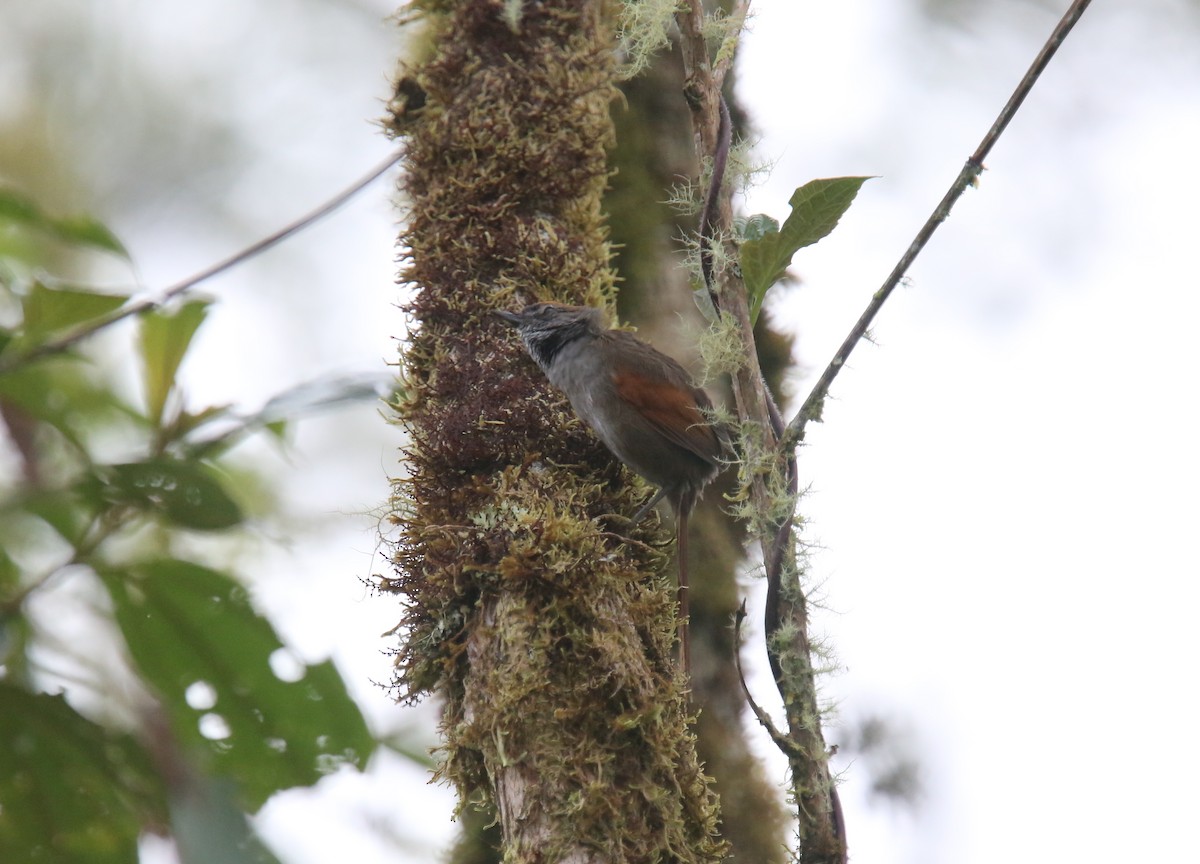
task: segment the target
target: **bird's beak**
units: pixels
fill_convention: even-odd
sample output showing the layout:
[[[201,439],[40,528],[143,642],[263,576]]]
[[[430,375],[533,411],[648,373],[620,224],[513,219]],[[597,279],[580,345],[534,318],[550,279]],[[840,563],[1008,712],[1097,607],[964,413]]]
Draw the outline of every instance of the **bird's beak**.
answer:
[[[520,314],[504,310],[496,310],[494,314],[508,323],[513,326],[519,326],[523,320]]]

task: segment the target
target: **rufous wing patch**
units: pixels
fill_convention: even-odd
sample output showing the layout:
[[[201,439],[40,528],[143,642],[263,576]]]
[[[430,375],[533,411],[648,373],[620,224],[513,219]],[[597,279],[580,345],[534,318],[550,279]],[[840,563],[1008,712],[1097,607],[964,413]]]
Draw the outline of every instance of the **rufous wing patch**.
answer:
[[[715,464],[721,456],[721,445],[718,437],[700,409],[690,388],[684,389],[662,380],[651,380],[623,368],[613,373],[613,383],[618,396],[645,417],[652,427],[673,443],[693,453],[702,459]]]

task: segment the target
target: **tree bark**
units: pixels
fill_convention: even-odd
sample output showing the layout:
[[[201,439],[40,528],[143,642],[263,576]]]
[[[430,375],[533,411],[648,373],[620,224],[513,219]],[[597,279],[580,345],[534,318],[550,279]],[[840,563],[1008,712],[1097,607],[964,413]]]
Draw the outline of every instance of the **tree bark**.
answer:
[[[388,584],[406,599],[395,682],[406,699],[437,692],[444,700],[441,776],[456,784],[463,807],[482,801],[496,807],[507,862],[719,861],[716,802],[697,759],[683,686],[673,659],[673,598],[661,531],[648,524],[631,529],[621,516],[635,509],[627,474],[570,412],[491,311],[544,299],[608,306],[614,283],[600,203],[607,176],[605,148],[613,136],[608,107],[613,96],[612,41],[599,0],[549,0],[537,4],[463,0],[428,5],[425,12],[431,40],[427,61],[402,70],[391,126],[406,139],[405,205],[401,281],[412,290],[403,306],[411,322],[400,368],[405,391],[396,411],[410,439],[406,449],[407,475],[396,483],[397,577]]]

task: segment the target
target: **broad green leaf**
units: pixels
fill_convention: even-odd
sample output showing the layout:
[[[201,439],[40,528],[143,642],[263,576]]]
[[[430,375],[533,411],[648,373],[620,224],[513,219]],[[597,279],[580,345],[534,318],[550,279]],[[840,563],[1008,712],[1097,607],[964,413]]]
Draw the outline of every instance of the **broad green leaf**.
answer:
[[[165,822],[164,795],[148,756],[131,737],[112,733],[77,714],[60,695],[33,694],[0,680],[0,862],[52,862],[69,864],[129,864],[137,859],[137,841],[142,825]]]
[[[49,220],[31,198],[9,187],[0,187],[0,222],[5,222],[24,225],[42,230],[48,230]]]
[[[18,406],[31,416],[53,427],[80,450],[86,450],[85,432],[97,428],[111,428],[132,416],[132,412],[108,386],[78,355],[68,353],[53,356],[0,375],[0,396]]]
[[[789,201],[791,212],[781,227],[773,230],[770,217],[760,216],[750,217],[746,223],[746,238],[740,247],[739,260],[750,303],[752,320],[756,320],[767,290],[783,276],[797,250],[817,242],[831,232],[850,205],[867,177],[844,177],[814,180],[795,190]]]
[[[757,240],[769,235],[779,233],[779,222],[771,217],[764,214],[755,214],[741,221],[740,228],[740,235],[743,242]]]
[[[102,317],[122,306],[129,298],[125,295],[103,294],[75,288],[52,288],[38,282],[22,300],[24,316],[23,329],[24,340],[35,344],[54,334]]]
[[[96,475],[103,486],[102,495],[110,503],[129,505],[160,516],[173,526],[197,530],[219,530],[233,527],[243,520],[241,508],[229,495],[212,471],[199,463],[162,458],[98,468]]]
[[[11,188],[0,188],[0,228],[5,222],[32,229],[75,246],[93,246],[107,252],[113,252],[124,258],[131,257],[125,247],[103,223],[90,216],[68,216],[56,217],[48,215],[35,200]]]
[[[100,222],[89,216],[51,217],[31,198],[11,188],[0,188],[0,227],[6,222],[41,232],[70,244],[91,246],[129,258],[126,249],[109,229]]]
[[[65,242],[89,246],[113,253],[128,259],[129,253],[117,237],[101,222],[89,216],[81,215],[55,219],[52,224],[54,234]]]
[[[143,367],[143,378],[148,417],[155,426],[161,425],[166,401],[175,383],[176,374],[194,335],[204,320],[210,302],[206,300],[190,300],[171,312],[156,310],[142,317],[140,327],[140,344]]]
[[[257,809],[272,793],[286,788],[309,785],[343,765],[361,766],[375,746],[363,719],[331,662],[296,666],[296,674],[279,677],[272,669],[272,655],[285,650],[270,624],[253,610],[245,590],[228,575],[183,561],[166,559],[135,566],[132,579],[113,571],[100,573],[114,600],[116,616],[137,669],[161,696],[180,742],[205,746],[212,753],[214,769],[236,779],[250,809]]]

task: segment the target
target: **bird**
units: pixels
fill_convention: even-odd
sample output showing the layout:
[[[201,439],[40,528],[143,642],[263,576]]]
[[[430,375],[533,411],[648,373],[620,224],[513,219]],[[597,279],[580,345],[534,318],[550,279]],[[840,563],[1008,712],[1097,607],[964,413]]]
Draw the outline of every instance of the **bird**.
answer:
[[[497,311],[497,315],[517,330],[528,353],[555,387],[564,392],[575,412],[622,463],[661,489],[630,520],[636,525],[664,497],[675,509],[679,571],[678,597],[680,655],[684,669],[690,672],[690,650],[687,627],[688,614],[687,535],[688,518],[706,485],[718,475],[730,446],[727,430],[711,421],[712,403],[705,392],[694,385],[681,365],[633,334],[606,327],[601,309],[541,301],[527,306],[519,312]]]

